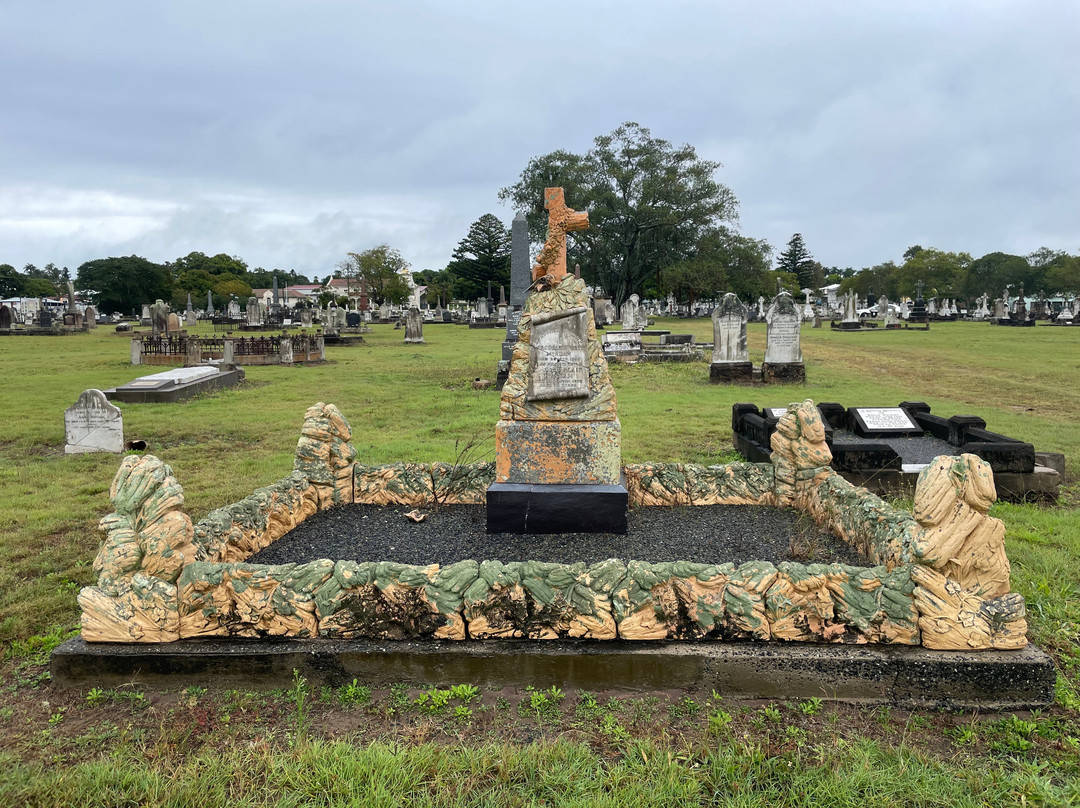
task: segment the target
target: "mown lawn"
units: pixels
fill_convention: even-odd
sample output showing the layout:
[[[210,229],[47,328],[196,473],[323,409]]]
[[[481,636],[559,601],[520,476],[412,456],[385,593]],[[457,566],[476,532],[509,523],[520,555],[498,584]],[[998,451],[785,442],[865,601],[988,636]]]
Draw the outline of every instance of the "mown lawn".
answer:
[[[671,460],[718,463],[732,458],[730,416],[735,401],[779,406],[800,398],[873,406],[923,399],[939,414],[978,413],[993,429],[1066,454],[1071,481],[1059,506],[998,504],[992,513],[1005,521],[1015,589],[1027,598],[1032,638],[1054,655],[1060,670],[1058,704],[1041,714],[1016,716],[897,712],[805,703],[727,704],[716,694],[544,694],[551,683],[537,682],[533,693],[485,693],[427,712],[419,690],[346,694],[309,691],[304,683],[279,693],[153,692],[134,687],[100,693],[61,693],[47,684],[46,651],[77,626],[76,592],[94,579],[90,566],[101,539],[95,524],[110,509],[107,491],[118,462],[113,455],[63,455],[63,412],[86,387],[111,387],[155,369],[129,365],[129,340],[102,327],[92,334],[60,338],[0,337],[0,406],[6,428],[0,435],[0,639],[3,643],[0,762],[0,805],[391,804],[479,805],[630,804],[714,805],[893,804],[932,805],[1069,804],[1080,799],[1080,486],[1080,329],[1013,329],[958,323],[935,325],[930,332],[843,334],[804,328],[808,384],[798,388],[742,388],[710,385],[707,363],[615,365],[611,371],[619,402],[624,461]],[[252,367],[242,387],[175,405],[123,405],[125,432],[171,465],[185,490],[187,511],[196,519],[288,473],[305,408],[318,400],[336,403],[349,418],[362,462],[453,460],[471,440],[490,458],[499,393],[471,387],[476,377],[493,378],[503,332],[439,325],[425,328],[426,346],[404,346],[402,331],[378,325],[362,347],[328,349],[328,364],[316,367]],[[660,321],[656,325],[711,340],[709,321]],[[764,326],[750,325],[751,357],[760,363],[764,348]]]

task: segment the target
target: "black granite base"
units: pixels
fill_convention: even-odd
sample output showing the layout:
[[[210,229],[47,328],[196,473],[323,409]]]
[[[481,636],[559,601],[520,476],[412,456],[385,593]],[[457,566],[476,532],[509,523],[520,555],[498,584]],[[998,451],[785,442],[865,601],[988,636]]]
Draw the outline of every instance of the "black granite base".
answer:
[[[627,529],[628,494],[624,485],[596,484],[540,484],[494,483],[488,488],[486,498],[487,533],[606,533],[625,534]]]
[[[1050,656],[1032,646],[1016,651],[946,652],[899,646],[855,646],[767,642],[490,641],[250,640],[216,638],[151,645],[86,643],[77,637],[57,647],[50,656],[53,685],[68,688],[112,687],[133,684],[174,689],[200,684],[221,688],[280,687],[292,683],[295,669],[313,685],[341,686],[355,678],[370,687],[385,688],[400,683],[426,687],[469,682],[486,689],[548,687],[630,691],[667,690],[713,690],[728,698],[818,699],[951,708],[1022,709],[1052,704],[1056,672]]]
[[[762,381],[766,383],[805,383],[806,379],[804,363],[762,363]]]
[[[751,383],[753,379],[753,366],[751,362],[713,362],[710,366],[710,381],[714,383]]]

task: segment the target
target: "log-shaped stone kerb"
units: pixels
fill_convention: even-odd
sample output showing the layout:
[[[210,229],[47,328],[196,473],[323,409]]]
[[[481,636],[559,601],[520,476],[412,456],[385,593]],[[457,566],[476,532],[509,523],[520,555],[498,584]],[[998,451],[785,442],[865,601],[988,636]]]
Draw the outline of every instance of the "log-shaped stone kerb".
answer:
[[[336,405],[319,402],[307,409],[295,454],[294,469],[300,472],[315,486],[320,509],[339,504],[350,504],[354,502],[354,471],[356,451],[351,442],[351,427]]]
[[[470,637],[477,639],[500,638],[554,639],[567,638],[615,639],[617,634],[612,602],[613,591],[625,577],[626,567],[619,561],[613,559],[586,567],[584,563],[566,564],[533,562],[512,562],[486,561],[480,564],[477,578],[464,593],[465,615]]]
[[[867,559],[890,568],[912,562],[911,546],[919,526],[910,514],[892,506],[873,493],[851,484],[834,471],[820,477],[816,486],[807,490],[802,497],[802,509],[820,528],[833,532]]]
[[[258,489],[253,494],[238,502],[212,511],[194,527],[195,541],[199,549],[198,560],[214,562],[241,562],[286,534],[318,510],[319,496],[317,489],[301,472],[295,472],[270,486]]]
[[[111,487],[110,497],[115,510],[101,520],[100,526],[107,536],[94,562],[99,585],[82,589],[78,598],[82,613],[82,634],[87,640],[122,642],[168,642],[178,638],[177,590],[175,584],[184,566],[194,561],[197,553],[191,520],[182,510],[183,492],[170,467],[152,455],[124,457]]]
[[[374,466],[355,464],[355,504],[417,507],[457,504],[484,504],[487,489],[495,480],[495,466],[491,462],[465,464],[437,463],[398,463]]]
[[[725,505],[743,504],[758,505],[775,505],[773,467],[769,464],[739,463],[705,466],[693,464],[671,463],[635,464],[624,466],[624,476],[631,506]]]
[[[825,441],[825,430],[820,413],[812,401],[808,399],[800,404],[790,404],[787,411],[779,420],[770,441],[772,452],[771,459],[774,469],[774,492],[777,504],[793,506],[805,511],[807,497],[826,476],[833,473],[829,465],[832,459],[831,451]]]
[[[95,563],[99,583],[80,592],[84,640],[100,642],[163,642],[205,636],[380,639],[439,638],[774,640],[811,642],[920,644],[930,648],[963,650],[1023,648],[1027,641],[1023,598],[1009,592],[1002,523],[986,515],[995,493],[989,469],[975,456],[937,458],[919,478],[914,518],[831,472],[810,403],[791,406],[771,464],[641,464],[624,467],[628,490],[634,506],[743,504],[790,505],[839,535],[880,566],[749,562],[742,565],[608,560],[597,565],[466,560],[448,566],[324,560],[271,566],[242,563],[324,506],[353,503],[420,507],[438,504],[481,504],[494,477],[493,463],[356,465],[347,422],[332,404],[308,409],[294,473],[238,502],[216,510],[194,526],[182,510],[183,492],[168,466],[153,456],[124,458],[110,491],[115,511],[101,521],[107,536]]]

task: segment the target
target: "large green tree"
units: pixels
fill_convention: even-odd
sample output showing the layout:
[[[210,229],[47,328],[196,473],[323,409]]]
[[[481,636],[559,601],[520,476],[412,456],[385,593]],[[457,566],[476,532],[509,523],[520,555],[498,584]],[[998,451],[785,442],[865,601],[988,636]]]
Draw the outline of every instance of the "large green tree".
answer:
[[[1044,283],[1046,291],[1055,294],[1070,294],[1075,295],[1080,292],[1080,256],[1063,255],[1055,259],[1046,268]]]
[[[964,297],[968,273],[973,262],[971,255],[965,252],[951,252],[933,248],[924,248],[908,258],[900,268],[898,290],[901,295],[915,297],[917,292],[916,284],[921,279],[924,283],[924,297],[939,297],[960,298]]]
[[[21,295],[24,287],[25,279],[11,264],[0,264],[0,298],[7,298]]]
[[[720,293],[731,291],[744,298],[775,292],[775,281],[770,280],[771,248],[765,241],[752,239],[741,235],[726,227],[711,227],[705,229],[685,259],[659,272],[656,292],[662,297],[671,291],[681,303],[716,297]]]
[[[653,137],[648,129],[630,121],[595,139],[593,146],[584,156],[561,150],[531,159],[517,183],[499,191],[499,198],[527,216],[533,241],[539,244],[546,235],[547,216],[543,208],[544,187],[564,187],[569,207],[589,212],[590,228],[572,235],[568,244],[568,264],[580,263],[585,279],[600,286],[619,305],[633,293],[642,293],[661,271],[689,258],[704,229],[736,220],[737,202],[731,190],[713,178],[721,164],[699,158],[691,145],[674,146],[666,140]]]
[[[1017,291],[1020,284],[1028,285],[1033,280],[1031,267],[1027,259],[1022,256],[1008,254],[1001,252],[992,252],[972,261],[967,269],[963,284],[963,293],[966,299],[971,300],[986,292],[994,299],[1001,294],[1006,286],[1012,286]],[[1035,291],[1029,286],[1028,291]]]
[[[369,300],[376,305],[384,303],[403,304],[409,297],[409,287],[406,275],[410,267],[399,251],[385,244],[358,253],[348,253],[348,257],[339,266],[343,274],[365,284]]]
[[[113,257],[88,261],[77,268],[76,287],[81,290],[90,290],[94,292],[96,301],[103,312],[120,312],[127,313],[135,311],[144,303],[151,303],[156,299],[169,300],[172,278],[167,268],[141,257],[133,255],[128,257]]]
[[[511,233],[494,214],[484,214],[470,226],[467,235],[458,244],[446,269],[454,278],[454,292],[460,298],[469,300],[486,296],[488,281],[497,289],[499,285],[510,285]]]
[[[800,233],[795,233],[789,241],[787,246],[777,259],[777,271],[791,273],[797,276],[802,288],[817,288],[823,278],[824,272],[820,272],[821,278],[817,277],[821,268],[814,260]]]
[[[177,275],[193,270],[203,270],[212,275],[219,275],[230,273],[238,277],[244,277],[248,271],[248,267],[245,261],[237,256],[229,256],[223,253],[212,256],[208,256],[201,252],[195,251],[183,257],[177,259],[171,265],[173,272]]]

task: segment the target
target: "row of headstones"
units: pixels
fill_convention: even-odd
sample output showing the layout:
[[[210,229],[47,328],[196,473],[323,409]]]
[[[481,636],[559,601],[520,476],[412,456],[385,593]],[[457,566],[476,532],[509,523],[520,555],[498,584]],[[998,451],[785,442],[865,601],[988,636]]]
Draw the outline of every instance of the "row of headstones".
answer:
[[[62,326],[66,328],[97,328],[99,315],[95,307],[91,305],[82,310],[69,310],[60,315],[54,313],[46,308],[42,307],[31,321],[30,325],[35,328],[46,329]],[[0,307],[0,329],[11,330],[22,321],[19,314],[14,308],[3,303]]]
[[[767,326],[765,364],[802,364],[801,341],[802,314],[792,295],[782,291],[771,302],[765,314]],[[748,309],[734,293],[727,293],[713,312],[712,317],[714,338],[712,364],[733,363],[745,364],[750,362],[747,340]]]

